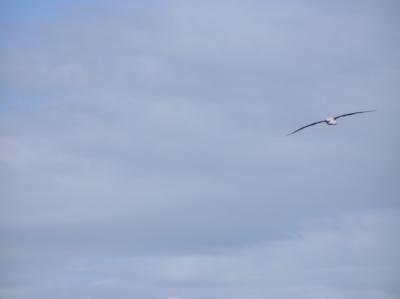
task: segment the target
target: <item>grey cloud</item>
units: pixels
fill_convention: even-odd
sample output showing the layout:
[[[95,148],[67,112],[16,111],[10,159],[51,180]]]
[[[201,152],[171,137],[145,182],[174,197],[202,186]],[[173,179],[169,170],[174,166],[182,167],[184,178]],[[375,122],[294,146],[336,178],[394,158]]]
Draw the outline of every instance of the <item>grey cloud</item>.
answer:
[[[14,26],[11,48],[1,47],[0,85],[5,104],[0,108],[1,146],[1,241],[4,245],[0,255],[1,273],[0,296],[7,298],[126,298],[244,298],[395,298],[398,294],[398,256],[394,251],[399,242],[395,234],[398,216],[399,136],[397,132],[399,44],[394,1],[356,1],[343,2],[303,1],[267,2],[247,1],[145,3],[120,1],[118,5],[74,6],[63,18],[25,28]],[[376,113],[344,120],[335,128],[320,126],[292,138],[284,136],[291,130],[308,121],[353,110],[376,108]]]

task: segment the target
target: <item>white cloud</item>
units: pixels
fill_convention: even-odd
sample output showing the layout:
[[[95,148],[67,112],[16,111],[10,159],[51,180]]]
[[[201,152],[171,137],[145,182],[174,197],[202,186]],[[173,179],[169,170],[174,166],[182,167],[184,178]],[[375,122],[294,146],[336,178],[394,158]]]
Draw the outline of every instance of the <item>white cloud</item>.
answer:
[[[398,295],[398,241],[394,228],[398,226],[398,176],[400,143],[397,136],[398,84],[398,21],[389,10],[391,1],[357,3],[353,2],[284,2],[230,1],[193,3],[174,1],[168,4],[123,1],[109,7],[104,3],[86,10],[80,7],[61,19],[26,27],[10,26],[13,42],[0,49],[2,64],[0,75],[3,102],[0,113],[1,238],[4,245],[0,257],[3,281],[0,290],[5,298],[59,298],[60,294],[76,298],[167,298],[213,299],[304,298],[358,298],[391,299]],[[321,127],[290,139],[285,134],[304,122],[330,114],[372,108],[379,111],[357,121],[347,120],[334,128]]]

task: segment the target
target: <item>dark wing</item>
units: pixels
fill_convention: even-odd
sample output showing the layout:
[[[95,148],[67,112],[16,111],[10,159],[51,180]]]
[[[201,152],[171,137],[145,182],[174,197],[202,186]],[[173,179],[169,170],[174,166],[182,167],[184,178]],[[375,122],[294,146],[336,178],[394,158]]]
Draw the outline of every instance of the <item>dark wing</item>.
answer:
[[[315,122],[302,127],[288,134],[287,136],[291,135],[299,131],[311,126],[321,123],[325,122],[325,120],[323,120],[321,121]]]
[[[338,116],[334,117],[335,120],[339,118],[353,115],[363,113],[373,112],[376,110],[370,110],[366,111],[361,111],[350,113],[343,114]]]

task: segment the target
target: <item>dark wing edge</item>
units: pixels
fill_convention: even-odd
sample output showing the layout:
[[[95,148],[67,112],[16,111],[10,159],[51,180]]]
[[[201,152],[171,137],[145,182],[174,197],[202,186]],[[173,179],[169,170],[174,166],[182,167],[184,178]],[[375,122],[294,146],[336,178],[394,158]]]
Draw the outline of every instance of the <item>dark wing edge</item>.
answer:
[[[286,135],[289,136],[298,132],[299,131],[311,126],[321,123],[325,122],[325,120],[321,120],[323,121],[318,121],[307,125],[300,128]]]
[[[358,114],[365,113],[374,112],[377,110],[368,110],[364,111],[361,111],[349,113],[344,114],[334,117],[335,120],[339,118],[353,115]]]

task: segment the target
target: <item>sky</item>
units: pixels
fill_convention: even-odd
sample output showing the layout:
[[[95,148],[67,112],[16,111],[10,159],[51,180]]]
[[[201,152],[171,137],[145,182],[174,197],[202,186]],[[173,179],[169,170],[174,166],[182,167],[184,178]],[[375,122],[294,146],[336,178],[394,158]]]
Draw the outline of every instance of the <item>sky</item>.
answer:
[[[400,139],[397,118],[400,113],[400,4],[394,0],[359,0],[318,1],[314,0],[126,1],[52,1],[2,0],[0,6],[0,296],[5,299],[262,299],[269,298],[280,299],[394,299],[400,297],[400,225]],[[305,124],[343,113],[371,109],[377,112],[339,119],[337,126],[318,125],[290,136],[285,135]]]

